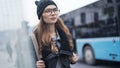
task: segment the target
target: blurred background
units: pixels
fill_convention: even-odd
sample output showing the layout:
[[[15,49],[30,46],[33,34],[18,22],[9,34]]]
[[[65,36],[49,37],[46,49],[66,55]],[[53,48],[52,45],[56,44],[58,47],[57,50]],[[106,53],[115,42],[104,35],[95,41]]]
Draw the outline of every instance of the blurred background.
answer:
[[[72,68],[115,68],[120,67],[118,62],[120,62],[120,0],[54,0],[58,5],[61,11],[60,16],[62,18],[69,29],[72,35],[75,46],[75,51],[78,53],[79,57],[79,62],[73,65],[72,66],[71,64]],[[37,59],[34,47],[30,36],[34,27],[38,24],[38,20],[39,21],[37,17],[36,10],[35,0],[0,0],[0,68],[36,68],[35,64]],[[100,62],[99,64],[95,66],[90,66],[97,63],[96,60],[102,60],[102,64]],[[107,63],[103,63],[105,61],[107,61]]]

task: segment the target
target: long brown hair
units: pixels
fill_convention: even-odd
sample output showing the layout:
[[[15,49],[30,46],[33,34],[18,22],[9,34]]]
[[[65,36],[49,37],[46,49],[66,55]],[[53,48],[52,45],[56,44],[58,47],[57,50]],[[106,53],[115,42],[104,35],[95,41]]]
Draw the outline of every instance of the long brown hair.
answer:
[[[39,54],[41,54],[42,46],[47,45],[45,44],[52,45],[51,48],[52,52],[56,52],[57,50],[55,46],[53,45],[55,44],[51,44],[51,37],[48,31],[49,28],[47,28],[47,24],[45,23],[44,23],[43,19],[41,19],[39,24],[38,24],[37,28],[34,32],[37,39],[38,45],[38,50]],[[74,46],[73,45],[72,38],[70,33],[68,29],[61,18],[59,17],[56,23],[55,24],[61,28],[62,31],[63,29],[63,33],[64,31],[68,39],[69,44],[72,50]]]

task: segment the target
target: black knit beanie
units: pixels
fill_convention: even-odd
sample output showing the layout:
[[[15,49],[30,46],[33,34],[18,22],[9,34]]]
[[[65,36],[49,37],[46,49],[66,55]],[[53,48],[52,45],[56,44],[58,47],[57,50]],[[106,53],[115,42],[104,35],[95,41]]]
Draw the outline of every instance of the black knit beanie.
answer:
[[[35,1],[35,3],[37,7],[37,15],[39,20],[45,8],[49,5],[55,5],[57,8],[57,5],[55,4],[56,3],[51,0],[41,0],[39,1]]]

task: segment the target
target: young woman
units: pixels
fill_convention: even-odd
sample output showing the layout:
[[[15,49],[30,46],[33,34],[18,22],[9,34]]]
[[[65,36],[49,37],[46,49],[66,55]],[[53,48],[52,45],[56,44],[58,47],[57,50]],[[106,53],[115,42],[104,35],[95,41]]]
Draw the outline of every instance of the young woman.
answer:
[[[78,59],[77,55],[73,52],[74,47],[71,35],[68,29],[65,25],[63,21],[59,16],[59,12],[60,12],[56,4],[51,0],[40,0],[39,2],[37,1],[36,0],[37,10],[38,19],[40,20],[39,25],[38,23],[36,30],[35,28],[34,34],[37,40],[38,46],[38,51],[40,56],[42,56],[40,60],[38,60],[36,64],[37,66],[37,68],[70,68],[70,63],[75,63]]]

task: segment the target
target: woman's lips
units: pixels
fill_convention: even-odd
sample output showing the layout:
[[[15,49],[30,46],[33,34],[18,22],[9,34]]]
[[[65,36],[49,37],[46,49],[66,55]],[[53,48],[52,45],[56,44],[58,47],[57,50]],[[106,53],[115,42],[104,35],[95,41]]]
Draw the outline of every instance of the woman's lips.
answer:
[[[56,20],[56,17],[51,17],[53,18],[49,18],[52,20]]]

